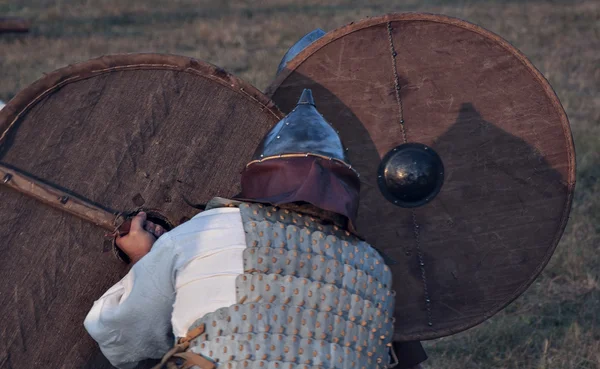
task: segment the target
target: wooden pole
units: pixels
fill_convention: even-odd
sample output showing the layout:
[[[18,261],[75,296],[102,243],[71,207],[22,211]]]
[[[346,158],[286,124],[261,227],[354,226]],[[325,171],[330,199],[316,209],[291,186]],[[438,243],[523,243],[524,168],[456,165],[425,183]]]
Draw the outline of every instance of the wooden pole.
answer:
[[[23,173],[10,168],[4,165],[0,164],[0,184],[11,188],[25,195],[33,198],[61,211],[67,212],[92,223],[109,231],[114,232],[117,226],[123,226],[126,219],[122,216],[106,210],[82,198],[76,197],[48,184],[33,178]]]

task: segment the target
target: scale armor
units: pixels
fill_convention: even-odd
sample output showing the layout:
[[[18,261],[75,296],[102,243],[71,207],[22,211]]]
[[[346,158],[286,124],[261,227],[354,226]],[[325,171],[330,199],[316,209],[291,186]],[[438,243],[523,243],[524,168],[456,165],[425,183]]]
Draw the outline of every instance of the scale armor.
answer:
[[[391,271],[377,251],[348,232],[335,226],[322,224],[316,219],[289,210],[252,203],[232,202],[221,206],[239,206],[245,231],[247,246],[243,256],[244,273],[236,279],[237,304],[219,309],[197,320],[190,330],[204,323],[206,332],[191,342],[190,350],[214,360],[220,368],[235,369],[259,368],[296,369],[315,367],[343,369],[358,368],[362,369],[385,368],[389,363],[388,349],[393,333],[394,292],[391,288]]]

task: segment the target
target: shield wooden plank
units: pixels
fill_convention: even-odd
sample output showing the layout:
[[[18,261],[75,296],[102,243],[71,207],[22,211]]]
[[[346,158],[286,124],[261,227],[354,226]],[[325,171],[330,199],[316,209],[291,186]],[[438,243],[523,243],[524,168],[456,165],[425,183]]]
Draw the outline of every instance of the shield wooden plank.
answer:
[[[0,162],[115,211],[131,210],[140,206],[156,210],[175,225],[198,212],[187,203],[202,203],[214,196],[234,196],[239,190],[239,174],[262,137],[282,116],[265,95],[248,84],[211,65],[185,57],[150,54],[133,54],[102,57],[53,72],[19,93],[0,113]],[[83,319],[95,300],[126,273],[126,266],[111,256],[111,243],[104,238],[104,230],[24,196],[4,186],[0,186],[0,281],[0,368],[38,367],[55,368],[111,368],[83,327]]]

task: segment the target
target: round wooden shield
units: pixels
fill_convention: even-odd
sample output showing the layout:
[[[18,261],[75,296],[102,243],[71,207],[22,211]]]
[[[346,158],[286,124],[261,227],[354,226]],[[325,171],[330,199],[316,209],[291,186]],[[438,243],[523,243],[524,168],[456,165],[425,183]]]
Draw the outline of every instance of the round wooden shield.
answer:
[[[361,202],[357,227],[359,232],[393,259],[394,286],[397,294],[395,340],[432,339],[461,331],[484,321],[524,292],[548,262],[561,236],[568,218],[575,181],[575,157],[568,120],[558,99],[545,79],[521,53],[501,38],[473,24],[443,16],[423,14],[394,14],[354,23],[326,34],[297,55],[278,76],[267,92],[284,113],[292,109],[303,88],[312,88],[318,110],[336,127],[349,150],[350,161],[361,174]],[[438,194],[420,207],[403,207],[382,194],[378,181],[380,162],[398,146],[405,143],[424,144],[437,153],[443,164],[443,182]]]
[[[214,196],[233,196],[238,192],[240,173],[265,133],[281,118],[281,114],[263,94],[248,84],[211,65],[185,57],[149,54],[105,56],[104,57],[68,67],[49,74],[21,92],[0,111],[0,163],[114,211],[128,211],[139,207],[154,209],[174,225],[198,213],[189,203],[202,203]],[[93,302],[125,274],[127,267],[112,256],[110,240],[105,238],[104,230],[18,193],[0,183],[0,242],[2,254],[0,258],[0,367],[103,368],[111,367],[84,329],[83,321]]]

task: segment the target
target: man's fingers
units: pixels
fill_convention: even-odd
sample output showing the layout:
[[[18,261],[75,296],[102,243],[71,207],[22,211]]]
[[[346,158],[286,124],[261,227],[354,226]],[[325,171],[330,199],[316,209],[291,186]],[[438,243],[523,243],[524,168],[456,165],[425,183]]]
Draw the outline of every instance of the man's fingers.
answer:
[[[144,225],[144,229],[149,232],[154,234],[156,225],[152,222],[150,221],[146,221]]]
[[[163,235],[166,231],[163,227],[157,224],[155,228],[155,235],[157,238]]]
[[[165,233],[165,229],[161,226],[158,224],[148,221],[146,221],[145,229],[149,232],[153,234],[156,238],[160,237],[161,235]]]
[[[119,235],[118,234],[115,240],[116,245],[120,248],[122,249],[123,247],[123,236]]]
[[[131,227],[130,232],[134,232],[143,231],[145,222],[146,222],[147,216],[145,212],[139,212],[131,221]]]

